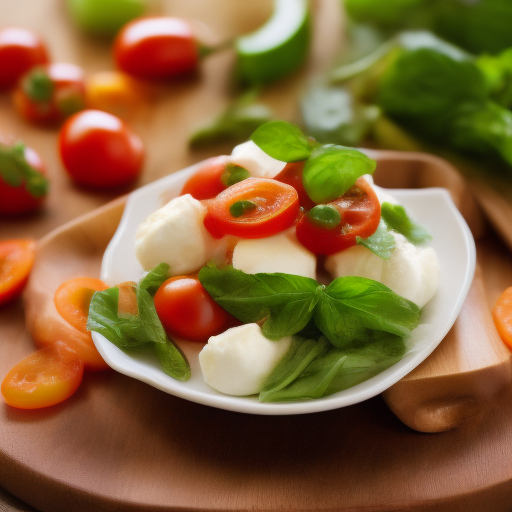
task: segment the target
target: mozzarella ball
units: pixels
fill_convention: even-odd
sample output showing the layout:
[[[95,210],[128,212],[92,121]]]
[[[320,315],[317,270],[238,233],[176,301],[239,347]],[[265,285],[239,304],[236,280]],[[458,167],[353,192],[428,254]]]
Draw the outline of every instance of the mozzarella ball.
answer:
[[[282,272],[316,279],[316,256],[301,245],[293,235],[282,233],[268,238],[242,240],[238,242],[234,249],[232,263],[234,268],[241,270],[249,274]]]
[[[437,289],[439,281],[439,264],[437,256],[433,248],[415,246],[399,233],[391,232],[395,239],[396,247],[389,260],[382,259],[363,246],[355,246],[330,256],[326,259],[325,266],[327,271],[335,278],[345,276],[357,276],[369,278],[384,284],[399,295],[415,303],[421,308],[433,297]]]
[[[135,250],[136,256],[143,268],[148,271],[163,262],[169,264],[171,275],[179,275],[197,270],[209,260],[214,246],[214,239],[205,228],[203,223],[206,213],[206,207],[190,195],[186,194],[175,198],[147,218],[139,227],[136,234]]]
[[[199,355],[199,361],[205,382],[213,388],[225,394],[241,396],[257,394],[261,391],[265,382],[273,370],[289,349],[291,342],[291,336],[283,338],[278,341],[271,341],[264,337],[258,324],[252,323],[232,328],[217,336],[211,337]]]
[[[275,159],[268,155],[263,151],[252,141],[248,141],[235,147],[232,152],[231,157],[231,162],[245,168],[249,172],[252,177],[273,178],[279,174],[285,167],[287,163]]]

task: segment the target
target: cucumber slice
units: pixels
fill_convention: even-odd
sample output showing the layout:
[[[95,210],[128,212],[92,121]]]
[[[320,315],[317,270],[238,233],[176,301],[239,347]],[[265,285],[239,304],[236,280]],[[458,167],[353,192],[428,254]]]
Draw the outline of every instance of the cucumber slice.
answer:
[[[241,37],[236,40],[235,45],[238,57],[238,73],[243,82],[255,85],[270,83],[283,77],[296,70],[304,61],[308,52],[310,37],[310,8],[308,0],[274,0],[274,13],[269,20],[255,32]]]

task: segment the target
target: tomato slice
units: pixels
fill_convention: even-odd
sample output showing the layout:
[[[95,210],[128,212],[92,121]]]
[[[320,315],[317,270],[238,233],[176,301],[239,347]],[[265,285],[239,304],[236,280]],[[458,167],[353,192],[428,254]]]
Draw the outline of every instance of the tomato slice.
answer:
[[[492,313],[493,319],[497,330],[502,340],[511,351],[512,349],[512,287],[509,287],[503,291],[498,300]]]
[[[287,163],[285,167],[274,179],[280,182],[288,184],[294,187],[298,194],[300,206],[307,209],[312,208],[315,204],[308,195],[303,185],[303,170],[305,161],[301,161],[297,162]]]
[[[70,349],[62,342],[57,342],[51,346],[41,349],[25,358],[8,372],[1,385],[1,391],[8,405],[24,409],[31,409],[47,407],[61,402],[73,394],[80,384],[83,374],[83,363],[76,353]]]
[[[176,276],[169,279],[162,284],[155,295],[155,307],[158,315],[167,333],[171,337],[175,336],[188,340],[206,343],[210,336],[217,335],[229,328],[239,324],[238,320],[232,316],[214,301],[197,278],[188,276]]]
[[[376,194],[371,185],[363,178],[359,178],[354,186],[342,196],[329,204],[338,210],[341,216],[341,221],[336,227],[329,229],[314,224],[306,214],[301,217],[296,227],[296,234],[300,243],[309,250],[317,254],[329,255],[350,247],[356,245],[356,237],[366,238],[375,232],[380,222],[380,203]]]
[[[228,188],[214,199],[207,202],[207,213],[203,224],[215,238],[220,238],[225,235],[231,235],[243,238],[262,238],[276,234],[292,226],[299,214],[299,201],[297,191],[291,186],[272,179],[260,178],[248,178]],[[234,216],[232,207],[252,204],[252,209],[240,210]]]
[[[222,181],[222,177],[225,171],[226,165],[228,161],[228,157],[215,157],[207,160],[186,182],[181,192],[181,195],[189,194],[197,200],[202,200],[215,198],[218,194],[224,191],[226,187]]]
[[[25,239],[11,240],[0,241],[0,306],[17,298],[21,293],[26,284],[34,261],[36,244],[34,240]]]

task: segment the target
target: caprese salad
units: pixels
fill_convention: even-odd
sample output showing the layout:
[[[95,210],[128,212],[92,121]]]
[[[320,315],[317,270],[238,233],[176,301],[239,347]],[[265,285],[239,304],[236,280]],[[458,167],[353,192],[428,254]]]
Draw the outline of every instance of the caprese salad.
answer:
[[[185,184],[181,194],[150,215],[138,228],[134,251],[146,275],[139,283],[129,282],[95,293],[90,304],[88,329],[99,332],[123,350],[151,346],[167,374],[182,381],[190,378],[190,367],[179,346],[182,339],[205,344],[198,358],[205,382],[216,390],[229,395],[245,396],[258,395],[261,401],[285,401],[318,398],[345,389],[376,375],[403,357],[407,335],[419,324],[422,307],[434,296],[438,285],[439,265],[435,251],[426,244],[430,237],[384,189],[375,186],[371,177],[377,163],[360,151],[336,145],[320,145],[289,123],[277,121],[258,127],[249,141],[236,147],[230,156],[209,159]]]

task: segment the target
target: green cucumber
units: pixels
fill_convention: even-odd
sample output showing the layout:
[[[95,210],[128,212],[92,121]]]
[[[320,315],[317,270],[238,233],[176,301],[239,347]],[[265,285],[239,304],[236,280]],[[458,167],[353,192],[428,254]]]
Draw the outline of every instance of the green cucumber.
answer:
[[[274,0],[274,13],[264,25],[254,32],[239,38],[235,41],[235,47],[238,57],[237,68],[239,76],[243,82],[253,85],[266,84],[277,80],[291,73],[301,66],[307,57],[310,39],[310,8],[308,0]]]

